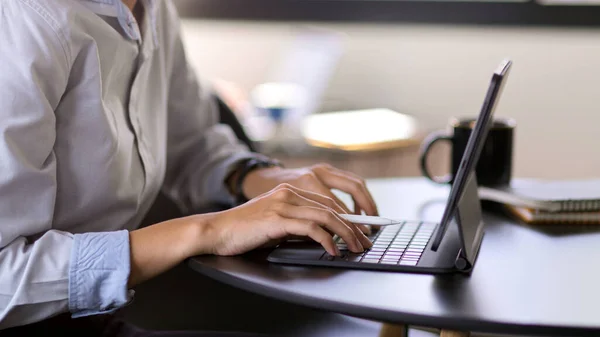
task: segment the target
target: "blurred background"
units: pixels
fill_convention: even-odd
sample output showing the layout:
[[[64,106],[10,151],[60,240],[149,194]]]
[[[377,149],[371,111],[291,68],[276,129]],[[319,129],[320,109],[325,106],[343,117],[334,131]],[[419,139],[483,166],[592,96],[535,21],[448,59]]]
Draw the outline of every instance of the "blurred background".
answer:
[[[281,159],[291,167],[325,161],[367,177],[418,176],[418,150],[423,137],[433,130],[446,129],[450,117],[474,117],[478,114],[493,71],[505,57],[515,62],[495,116],[514,118],[517,122],[515,141],[513,177],[582,178],[597,176],[600,171],[600,82],[600,9],[592,2],[561,1],[552,2],[430,1],[324,0],[302,1],[280,0],[175,0],[183,19],[184,40],[190,61],[200,76],[214,82],[222,97],[234,110],[252,138],[260,144],[261,150]],[[436,174],[449,171],[449,146],[441,144],[435,148],[430,165]]]

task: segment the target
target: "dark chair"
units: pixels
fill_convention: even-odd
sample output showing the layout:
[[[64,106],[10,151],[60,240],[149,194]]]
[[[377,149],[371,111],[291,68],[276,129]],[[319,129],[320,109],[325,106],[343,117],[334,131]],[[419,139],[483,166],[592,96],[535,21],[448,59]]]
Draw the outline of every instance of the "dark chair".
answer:
[[[249,137],[246,133],[243,127],[237,118],[237,117],[227,104],[224,103],[222,99],[217,96],[216,98],[219,110],[220,123],[229,125],[233,130],[238,139],[247,145],[250,150],[254,152],[258,152],[256,145]]]

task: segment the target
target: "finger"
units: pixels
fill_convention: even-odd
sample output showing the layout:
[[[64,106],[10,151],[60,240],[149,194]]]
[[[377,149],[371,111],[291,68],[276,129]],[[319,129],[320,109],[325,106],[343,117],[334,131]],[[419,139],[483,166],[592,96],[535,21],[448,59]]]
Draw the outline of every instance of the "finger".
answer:
[[[292,186],[290,188],[297,192],[301,196],[310,199],[320,201],[327,206],[331,203],[335,204],[337,207],[341,202],[341,200],[338,204],[335,200],[339,200],[330,190],[319,182],[312,187],[323,193],[321,194],[310,191],[305,190]],[[364,247],[370,248],[372,244],[366,235],[371,235],[372,233],[371,229],[367,226],[360,224],[356,224],[349,222],[344,219],[340,217],[341,221],[342,221],[355,231],[358,230],[360,233],[357,232],[357,236]],[[333,209],[336,210],[340,213],[336,208],[329,206]],[[341,212],[349,214],[351,212]],[[313,199],[313,197],[317,199]]]
[[[342,170],[328,164],[319,164],[313,168],[313,171],[325,171],[325,173],[330,172],[334,174],[342,177],[349,178],[354,181],[358,184],[360,188],[367,197],[375,212],[376,213],[367,215],[379,215],[376,204],[372,195],[366,186],[362,177],[351,172]],[[344,192],[350,193],[348,190]],[[336,187],[330,186],[336,188]]]
[[[308,206],[297,206],[288,204],[288,206],[282,209],[280,215],[287,218],[300,219],[313,221],[327,228],[345,241],[352,252],[360,252],[364,251],[365,247],[370,248],[372,245],[368,239],[355,226],[349,226],[332,210],[318,207]]]
[[[358,205],[357,201],[353,198],[354,208],[354,214],[356,215],[360,215],[362,214],[362,210],[361,209]]]
[[[351,214],[351,212],[347,205],[342,201],[334,194],[324,185],[320,182],[319,183],[322,187],[319,192],[319,193],[328,197],[332,199],[336,204],[340,205],[343,210],[342,214],[346,213],[347,214]]]
[[[329,208],[328,206],[314,200],[310,199],[322,197],[322,201],[331,205],[331,207],[335,207],[332,201],[327,201],[325,197],[319,195],[311,192],[302,190],[289,184],[284,183],[279,185],[275,188],[264,195],[262,198],[274,198],[279,201],[272,206],[275,207],[285,206],[282,204],[291,204],[299,206],[310,206],[324,208]],[[328,228],[325,228],[332,236],[336,233],[331,232]],[[306,194],[308,198],[300,196],[298,193]],[[274,210],[278,212],[278,209]]]
[[[335,202],[334,198],[337,199],[331,191],[319,182],[312,187],[319,191],[323,191],[323,194],[316,193],[312,191],[308,191],[291,185],[284,185],[285,187],[294,191],[300,196],[310,200],[316,201],[340,213],[350,213],[348,212],[339,212],[341,211],[339,203]],[[372,232],[368,226],[354,224],[339,217],[341,221],[345,223],[354,230],[357,228],[362,233],[357,235],[363,246],[370,247],[372,242],[364,235],[370,235]],[[298,204],[298,206],[310,206],[305,204]]]
[[[330,208],[341,214],[349,214],[350,212],[348,208],[328,189],[319,182],[318,182],[312,187],[316,191],[311,191],[304,189],[299,188],[295,186],[287,184],[282,184],[280,188],[286,188],[291,190],[303,197],[317,202]]]
[[[354,178],[355,179],[361,182],[364,189],[369,198],[376,210],[377,214],[373,214],[378,216],[379,215],[376,202],[375,201],[370,191],[364,182],[364,179],[358,175],[348,171],[344,171],[332,166],[331,165],[331,170],[340,174],[344,174]]]
[[[314,221],[298,219],[283,218],[280,222],[280,224],[283,228],[284,232],[289,236],[299,236],[308,237],[322,245],[325,250],[330,254],[338,257],[340,254],[339,250],[333,240],[332,236],[329,234]]]
[[[370,225],[356,224],[357,227],[366,235],[371,235],[373,231],[372,230]],[[354,212],[353,214],[357,215],[361,215],[362,213],[362,211],[355,200],[353,198],[354,206]]]
[[[325,205],[330,207],[340,214],[351,214],[350,210],[347,207],[337,196],[331,192],[331,190],[324,185],[318,180],[312,187],[315,191],[310,191],[298,188],[292,185],[288,187],[293,190],[300,194],[300,195],[309,199],[315,200]],[[358,227],[359,230],[366,235],[371,235],[372,232],[369,226],[357,224],[348,223],[349,225]],[[361,242],[365,242],[364,239],[360,238]]]
[[[315,172],[320,180],[328,187],[338,189],[351,195],[361,209],[365,211],[367,215],[378,215],[377,209],[372,197],[361,180],[345,174],[337,172],[335,169],[317,169]]]

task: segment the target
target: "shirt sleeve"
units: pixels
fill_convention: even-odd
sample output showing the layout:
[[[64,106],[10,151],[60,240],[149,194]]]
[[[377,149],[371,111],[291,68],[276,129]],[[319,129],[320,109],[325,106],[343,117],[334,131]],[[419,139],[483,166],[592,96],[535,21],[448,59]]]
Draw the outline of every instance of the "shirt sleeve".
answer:
[[[60,37],[59,27],[46,15],[40,14],[24,1],[2,1],[0,5],[0,97],[0,329],[36,322],[71,309],[75,316],[103,312],[124,304],[130,296],[127,291],[127,281],[129,273],[129,244],[127,232],[116,232],[75,235],[54,229],[53,217],[57,186],[57,159],[53,150],[56,134],[54,111],[68,86],[70,63],[68,47]]]
[[[219,123],[217,103],[214,94],[209,86],[204,83],[200,83],[194,71],[187,60],[182,43],[178,17],[170,2],[165,2],[169,18],[169,28],[173,30],[169,50],[172,58],[170,62],[170,82],[168,106],[168,125],[167,170],[165,180],[165,189],[184,209],[188,210],[212,204],[233,204],[233,199],[226,187],[225,180],[234,167],[239,161],[257,156],[239,141],[230,127]]]

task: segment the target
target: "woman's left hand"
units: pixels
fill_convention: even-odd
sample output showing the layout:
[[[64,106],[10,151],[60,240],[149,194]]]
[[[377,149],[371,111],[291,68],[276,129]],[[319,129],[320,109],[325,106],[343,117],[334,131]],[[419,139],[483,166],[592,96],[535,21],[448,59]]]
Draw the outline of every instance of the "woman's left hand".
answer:
[[[243,192],[250,199],[260,195],[283,183],[286,183],[301,189],[320,194],[331,199],[340,206],[341,212],[359,214],[364,211],[366,215],[378,216],[378,212],[377,207],[370,192],[367,188],[364,179],[352,173],[338,169],[328,164],[318,164],[310,167],[297,169],[269,168],[256,170],[248,174],[243,183]],[[347,193],[352,196],[354,203],[354,208],[353,212],[336,196],[332,193],[331,189],[337,189]],[[369,232],[368,226],[360,226],[363,232]]]

